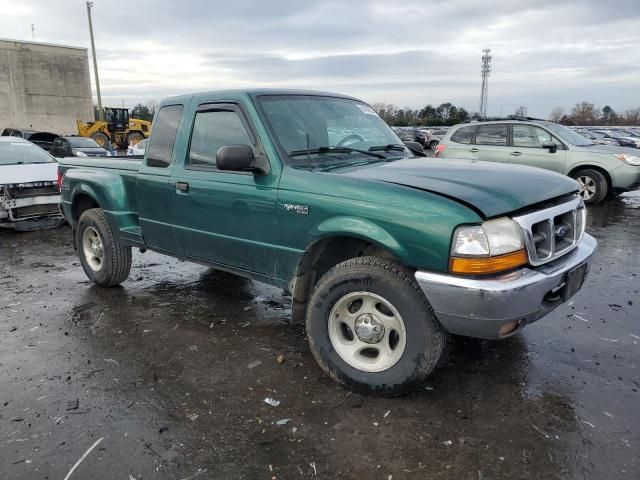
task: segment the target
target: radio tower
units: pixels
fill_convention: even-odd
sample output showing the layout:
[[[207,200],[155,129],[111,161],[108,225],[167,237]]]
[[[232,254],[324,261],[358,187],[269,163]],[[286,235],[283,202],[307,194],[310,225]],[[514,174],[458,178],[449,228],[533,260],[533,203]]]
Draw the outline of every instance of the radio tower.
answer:
[[[490,74],[491,70],[490,62],[492,58],[490,49],[483,49],[482,61],[481,68],[482,79],[481,92],[479,113],[481,118],[487,118],[487,106],[488,84],[488,78]]]

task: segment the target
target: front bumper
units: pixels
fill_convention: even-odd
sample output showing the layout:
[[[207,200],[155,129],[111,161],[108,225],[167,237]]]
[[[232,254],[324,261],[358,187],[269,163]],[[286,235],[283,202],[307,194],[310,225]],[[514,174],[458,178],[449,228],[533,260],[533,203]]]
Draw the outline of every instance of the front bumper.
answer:
[[[535,268],[522,268],[506,274],[488,278],[469,278],[418,271],[415,275],[417,281],[424,292],[442,326],[451,333],[478,338],[497,339],[513,335],[526,325],[540,319],[566,300],[563,290],[568,272],[579,266],[589,262],[597,247],[597,241],[591,236],[586,234],[574,250],[552,262]],[[517,327],[504,336],[499,333],[502,327],[515,321],[519,323]]]

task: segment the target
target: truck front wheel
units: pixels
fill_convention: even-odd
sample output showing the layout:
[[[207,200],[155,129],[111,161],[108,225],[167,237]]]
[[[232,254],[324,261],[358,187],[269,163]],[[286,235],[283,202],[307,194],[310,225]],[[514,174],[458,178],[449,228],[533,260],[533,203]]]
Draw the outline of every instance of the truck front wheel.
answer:
[[[384,395],[397,395],[406,393],[431,373],[441,356],[445,343],[446,335],[434,316],[431,307],[410,271],[398,263],[377,257],[359,257],[339,264],[326,273],[316,285],[308,304],[306,328],[311,350],[321,368],[334,380],[356,391]]]
[[[76,244],[78,248],[79,257],[83,268],[88,278],[99,286],[108,287],[119,285],[129,276],[132,260],[130,247],[122,245],[116,241],[115,237],[101,209],[93,208],[83,212],[79,219],[76,231]]]

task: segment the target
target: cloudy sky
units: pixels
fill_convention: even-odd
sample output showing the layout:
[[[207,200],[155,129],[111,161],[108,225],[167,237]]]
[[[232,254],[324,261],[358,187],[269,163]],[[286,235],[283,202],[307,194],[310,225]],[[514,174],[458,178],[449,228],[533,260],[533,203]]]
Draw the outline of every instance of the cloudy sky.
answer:
[[[489,115],[511,114],[518,105],[526,105],[530,115],[546,117],[554,106],[570,107],[582,99],[619,110],[640,106],[640,0],[590,1],[542,0],[370,0],[224,0],[94,0],[93,18],[104,104],[131,104],[193,91],[264,86],[322,89],[355,95],[371,103],[382,101],[415,108],[450,101],[476,112],[480,88],[480,59],[483,46],[493,49],[492,73],[489,85]],[[0,0],[0,38],[30,40],[33,22],[37,41],[89,47],[86,7],[84,0]]]

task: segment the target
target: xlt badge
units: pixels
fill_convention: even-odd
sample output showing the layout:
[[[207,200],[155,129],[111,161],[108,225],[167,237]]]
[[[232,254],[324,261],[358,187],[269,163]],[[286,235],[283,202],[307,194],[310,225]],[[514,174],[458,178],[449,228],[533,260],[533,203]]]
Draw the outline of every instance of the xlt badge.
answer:
[[[308,215],[309,211],[309,207],[305,205],[291,204],[286,203],[284,204],[283,205],[285,210],[289,212],[293,212],[300,215]]]

